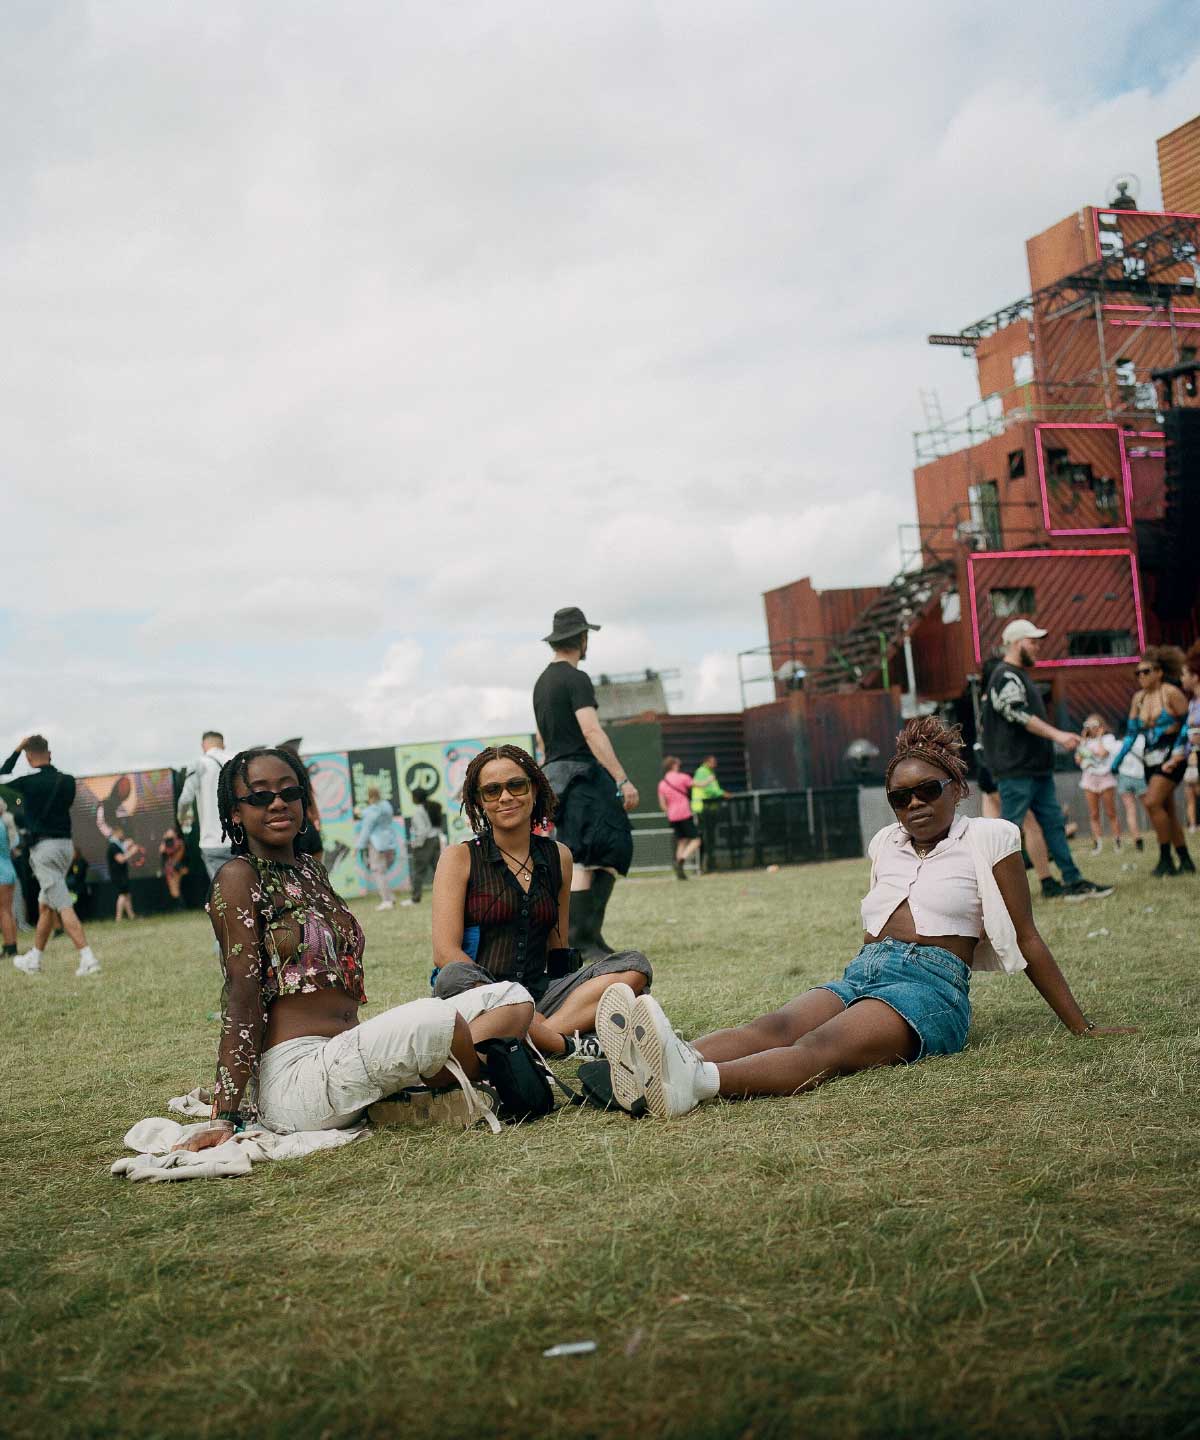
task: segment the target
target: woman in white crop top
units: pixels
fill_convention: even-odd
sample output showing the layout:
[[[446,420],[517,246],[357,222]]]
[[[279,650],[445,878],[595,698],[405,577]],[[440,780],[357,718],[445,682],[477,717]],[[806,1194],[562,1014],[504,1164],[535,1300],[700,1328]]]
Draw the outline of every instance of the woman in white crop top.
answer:
[[[1085,1017],[1034,923],[1017,826],[1003,820],[958,818],[955,807],[967,793],[961,734],[931,716],[906,723],[887,773],[887,794],[898,821],[876,834],[869,847],[872,887],[862,903],[864,945],[840,980],[820,986],[746,1025],[709,1034],[691,1046],[676,1036],[660,1006],[647,993],[636,998],[618,984],[605,993],[597,1017],[597,1033],[610,1062],[614,1095],[627,1110],[640,1105],[662,1118],[678,1115],[713,1097],[793,1094],[833,1076],[962,1050],[970,1018],[968,987],[972,969],[1023,970],[1064,1025],[1077,1037],[1132,1033],[1126,1028],[1100,1027]]]

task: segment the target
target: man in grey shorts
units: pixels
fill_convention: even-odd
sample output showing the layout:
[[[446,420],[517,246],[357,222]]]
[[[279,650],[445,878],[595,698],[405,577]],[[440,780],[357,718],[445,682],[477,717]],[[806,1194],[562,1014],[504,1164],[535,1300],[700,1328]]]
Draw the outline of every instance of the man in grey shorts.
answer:
[[[229,757],[224,748],[224,736],[219,732],[211,730],[202,734],[202,755],[189,769],[177,806],[177,819],[182,829],[191,829],[191,812],[194,805],[200,828],[199,844],[210,882],[224,863],[233,857],[229,842],[222,834],[217,802],[217,784],[221,768]]]
[[[52,765],[49,744],[45,737],[37,734],[26,737],[0,768],[0,777],[10,774],[23,750],[34,773],[5,782],[21,797],[23,826],[28,836],[30,865],[40,888],[38,916],[33,947],[23,955],[13,956],[14,967],[29,975],[40,973],[42,953],[51,933],[54,911],[58,912],[63,928],[78,951],[77,977],[94,976],[100,973],[100,965],[87,941],[74,907],[74,899],[65,881],[74,856],[70,813],[77,789],[74,777],[59,771]]]

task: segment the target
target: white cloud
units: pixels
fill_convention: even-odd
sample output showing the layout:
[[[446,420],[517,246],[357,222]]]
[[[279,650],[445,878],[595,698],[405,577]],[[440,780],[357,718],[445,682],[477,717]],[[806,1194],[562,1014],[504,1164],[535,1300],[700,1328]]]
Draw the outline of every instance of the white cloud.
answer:
[[[195,714],[226,713],[255,738],[297,728],[330,743],[514,723],[545,656],[537,641],[558,605],[577,602],[603,620],[593,671],[680,665],[687,697],[728,695],[732,654],[764,639],[760,591],[810,572],[818,586],[885,581],[896,564],[896,525],[912,516],[910,430],[922,424],[916,389],[937,386],[948,414],[973,398],[970,363],[923,345],[927,330],[956,328],[1023,293],[1025,238],[1102,194],[1118,170],[1142,175],[1144,205],[1156,200],[1154,138],[1194,114],[1200,74],[1195,1],[1125,10],[1078,1],[966,13],[954,0],[848,4],[822,11],[764,0],[734,7],[601,3],[399,7],[382,4],[169,7],[138,0],[82,8],[49,0],[5,18],[0,234],[0,437],[8,492],[6,602],[15,631],[0,718],[19,732],[40,703],[89,756],[191,752]],[[80,635],[109,678],[74,680]],[[206,649],[203,674],[174,654],[185,638]]]

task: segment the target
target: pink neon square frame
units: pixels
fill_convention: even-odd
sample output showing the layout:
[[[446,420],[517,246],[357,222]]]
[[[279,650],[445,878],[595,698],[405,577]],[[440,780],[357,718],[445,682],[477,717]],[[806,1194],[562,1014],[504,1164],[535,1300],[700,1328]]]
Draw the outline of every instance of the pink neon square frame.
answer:
[[[1099,422],[1071,422],[1035,425],[1035,445],[1045,531],[1052,536],[1100,536],[1130,533],[1130,521],[1133,509],[1132,479],[1126,448],[1124,431],[1116,424]],[[1124,523],[1118,526],[1083,528],[1054,528],[1051,523],[1042,434],[1045,430],[1054,431],[1083,430],[1103,430],[1115,432],[1118,442],[1124,500]]]
[[[987,552],[967,556],[967,573],[970,604],[973,648],[976,664],[982,663],[975,569],[976,564],[997,560],[1024,558],[1047,560],[1075,557],[1103,557],[1126,556],[1130,563],[1132,587],[1139,654],[1145,649],[1145,632],[1140,584],[1135,556],[1132,551],[1123,549],[1092,549],[1038,550]],[[1036,662],[1036,669],[1109,665],[1131,665],[1135,657],[1089,657],[1042,660]]]
[[[1093,231],[1097,260],[1102,257],[1100,238],[1099,216],[1103,214],[1108,215],[1120,215],[1124,213],[1135,213],[1144,218],[1176,218],[1200,221],[1200,215],[1187,212],[1151,212],[1147,211],[1127,212],[1112,209],[1108,207],[1093,207]]]

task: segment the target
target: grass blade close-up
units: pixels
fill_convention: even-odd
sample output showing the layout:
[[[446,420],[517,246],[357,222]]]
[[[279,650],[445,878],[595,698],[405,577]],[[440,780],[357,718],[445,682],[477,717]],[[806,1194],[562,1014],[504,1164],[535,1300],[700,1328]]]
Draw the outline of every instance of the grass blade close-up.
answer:
[[[504,1132],[382,1131],[341,1150],[258,1166],[248,1178],[150,1186],[109,1177],[127,1128],[195,1085],[212,1083],[219,978],[209,930],[199,914],[88,927],[104,974],[78,981],[67,942],[53,942],[39,977],[3,972],[4,1204],[0,1212],[0,1370],[6,1435],[705,1436],[1182,1436],[1200,1431],[1197,1252],[1197,883],[1128,873],[1106,855],[1088,873],[1120,884],[1111,900],[1077,905],[1036,902],[1037,918],[1086,1013],[1104,1024],[1139,1025],[1136,1035],[1075,1040],[1022,977],[977,976],[969,1047],[959,1056],[848,1077],[799,1098],[713,1103],[672,1124],[572,1108]],[[620,885],[605,924],[612,942],[644,949],[656,966],[654,991],[684,1036],[747,1019],[840,972],[855,950],[867,862]],[[426,992],[430,953],[428,907],[379,914],[362,900],[370,1013]],[[546,1348],[595,1340],[594,1353],[543,1358]]]

